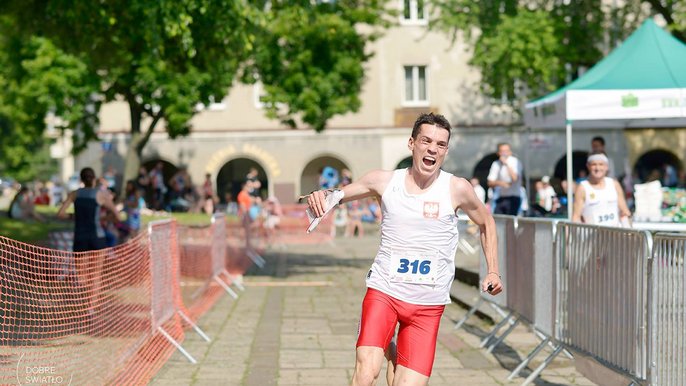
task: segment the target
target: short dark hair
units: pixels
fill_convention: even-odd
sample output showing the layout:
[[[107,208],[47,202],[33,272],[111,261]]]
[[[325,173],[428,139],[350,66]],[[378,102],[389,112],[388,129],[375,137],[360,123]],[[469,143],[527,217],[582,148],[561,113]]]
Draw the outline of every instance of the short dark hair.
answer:
[[[80,178],[83,183],[88,187],[92,185],[95,180],[96,176],[94,171],[91,167],[86,167],[81,170],[80,174]]]
[[[500,147],[503,146],[507,145],[507,146],[511,147],[511,145],[507,142],[502,142],[498,143],[496,147],[496,151],[499,151]]]
[[[416,139],[420,131],[421,126],[424,124],[434,125],[443,128],[447,130],[449,135],[448,140],[450,140],[451,126],[448,120],[442,115],[432,113],[424,113],[419,116],[415,122],[413,127],[412,134],[412,138]]]
[[[591,142],[595,142],[596,141],[600,142],[602,146],[605,146],[605,141],[603,137],[601,136],[596,136],[592,138]]]

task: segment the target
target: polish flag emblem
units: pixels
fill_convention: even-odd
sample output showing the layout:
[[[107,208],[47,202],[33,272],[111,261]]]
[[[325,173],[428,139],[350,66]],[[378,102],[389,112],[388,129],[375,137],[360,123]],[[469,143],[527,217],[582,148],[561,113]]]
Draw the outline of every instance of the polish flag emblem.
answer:
[[[424,202],[423,210],[423,214],[425,218],[438,218],[439,212],[439,203],[437,202]]]

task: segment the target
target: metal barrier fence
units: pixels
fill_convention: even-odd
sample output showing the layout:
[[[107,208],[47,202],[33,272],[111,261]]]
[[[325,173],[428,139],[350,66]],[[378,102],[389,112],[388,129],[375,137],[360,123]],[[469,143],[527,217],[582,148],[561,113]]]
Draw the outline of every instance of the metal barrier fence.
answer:
[[[647,322],[648,264],[650,256],[650,236],[648,232],[561,222],[558,227],[558,238],[560,266],[560,312],[557,338],[567,346],[578,352],[592,357],[608,367],[638,380],[647,378]]]
[[[479,308],[482,304],[487,303],[492,307],[502,316],[504,321],[495,328],[481,343],[481,347],[485,346],[488,342],[509,319],[511,315],[508,315],[503,309],[507,304],[507,299],[504,292],[496,296],[481,293],[479,300],[462,319],[455,323],[455,329],[460,328]],[[479,288],[488,271],[484,258],[483,250],[480,245],[474,247],[469,243],[463,243],[464,236],[460,233],[460,242],[458,242],[458,253],[471,253],[474,248],[479,250],[475,251],[479,256]],[[507,261],[506,254],[508,250],[508,241],[507,237],[498,236],[498,266],[504,287],[507,288]],[[508,216],[495,216],[496,235],[514,235],[514,217]],[[465,229],[469,228],[464,220],[460,220],[457,226]],[[475,233],[474,237],[478,239],[479,235]],[[508,232],[508,228],[512,228],[512,231]]]
[[[494,217],[496,224],[496,232],[498,236],[498,263],[503,284],[505,288],[509,288],[508,284],[510,279],[509,271],[511,264],[509,266],[507,257],[510,252],[515,250],[516,244],[516,239],[515,230],[517,218],[511,216],[495,215]],[[507,307],[509,291],[504,291],[496,296],[485,293],[481,294],[482,298],[503,308]],[[487,267],[484,260],[483,251],[481,251],[481,261],[485,263],[480,264],[480,270],[479,277],[481,283],[487,274]]]
[[[506,290],[510,293],[508,297],[508,306],[518,317],[517,321],[523,321],[530,325],[541,341],[509,375],[508,380],[514,379],[546,346],[550,345],[553,351],[529,376],[523,384],[527,384],[534,380],[545,368],[563,349],[562,345],[554,341],[555,323],[557,314],[556,309],[558,274],[555,256],[556,239],[555,237],[557,220],[524,218],[518,218],[516,224],[515,231],[516,237],[514,250],[516,258],[507,259],[509,267],[510,285]]]
[[[504,287],[508,289],[507,262],[507,256],[509,248],[514,246],[514,241],[515,235],[514,230],[516,218],[511,216],[496,216],[495,217],[496,231],[498,238],[498,264]],[[495,297],[488,294],[482,293],[478,301],[468,312],[464,317],[455,324],[454,329],[459,329],[467,320],[472,315],[479,309],[484,302],[493,307],[504,319],[481,341],[481,347],[485,346],[495,337],[497,333],[506,323],[511,322],[512,313],[507,313],[503,310],[507,304],[507,293],[505,291]],[[479,245],[479,286],[487,274],[487,267],[485,264],[483,250]],[[458,242],[458,250],[463,248]]]
[[[532,256],[532,263],[534,280],[527,279],[528,272],[531,267],[522,267],[517,271],[521,274],[517,277],[531,284],[526,288],[534,292],[525,297],[526,301],[524,305],[515,309],[521,314],[526,317],[532,316],[529,320],[537,330],[548,336],[554,336],[556,313],[557,264],[555,259],[556,233],[557,220],[529,219],[518,219],[518,245],[517,252],[519,257],[528,255]],[[533,305],[533,310],[529,311],[527,305]]]
[[[657,233],[654,237],[647,231],[602,227],[561,221],[495,216],[498,235],[499,262],[507,296],[498,298],[483,293],[478,302],[456,326],[457,328],[485,302],[501,310],[504,317],[481,343],[491,351],[521,321],[529,323],[544,341],[510,375],[509,379],[519,373],[537,353],[547,345],[553,345],[553,352],[523,383],[529,384],[565,347],[582,357],[590,358],[595,365],[599,365],[639,384],[660,385],[686,385],[686,265],[686,234]],[[482,254],[480,262],[480,281],[486,276],[486,265]],[[498,330],[509,324],[508,330],[495,340]],[[606,379],[594,379],[602,384]]]
[[[507,257],[516,247],[516,236],[517,218],[510,216],[501,216],[495,215],[495,219],[498,238],[498,266],[504,288],[509,288],[509,283],[513,282],[515,276],[511,276],[511,270],[516,269],[515,262]],[[514,310],[508,308],[508,300],[511,295],[510,291],[504,291],[494,297],[486,292],[481,292],[481,299],[482,299],[492,304],[496,310],[503,318],[481,342],[481,347],[488,346],[487,352],[492,352],[514,329],[519,324],[519,319]],[[485,261],[482,250],[479,279],[480,284],[484,279],[489,271]],[[496,339],[499,330],[509,323],[509,327]]]
[[[686,262],[686,237],[682,234],[657,233],[654,238],[651,266],[650,297],[650,363],[651,369],[650,384],[667,386],[678,385],[686,385],[686,270],[684,266]]]

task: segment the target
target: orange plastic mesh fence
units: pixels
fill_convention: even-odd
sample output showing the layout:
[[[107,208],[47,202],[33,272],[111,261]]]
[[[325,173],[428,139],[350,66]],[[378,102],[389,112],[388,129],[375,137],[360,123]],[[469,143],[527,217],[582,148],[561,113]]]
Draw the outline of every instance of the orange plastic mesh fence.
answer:
[[[178,302],[180,294],[179,290],[180,277],[178,247],[176,233],[176,221],[162,220],[149,224],[149,236],[151,283],[152,294],[151,299],[151,316],[152,322],[151,331],[154,333],[175,315],[182,305]]]
[[[330,242],[335,236],[336,228],[335,230],[334,219],[337,214],[335,210],[328,214],[310,234],[304,233],[309,225],[309,221],[305,212],[307,205],[303,204],[291,204],[289,205],[282,205],[283,215],[277,228],[275,244],[279,242],[289,244],[314,244]]]
[[[226,227],[227,248],[228,252],[226,265],[229,273],[233,275],[244,275],[248,269],[256,263],[250,256],[249,253],[261,255],[265,252],[266,245],[263,238],[262,239],[256,227],[245,227],[239,223],[234,222]]]
[[[226,226],[225,217],[219,214],[213,216],[212,224],[208,227],[179,227],[181,282],[181,293],[184,304],[188,305],[188,315],[192,320],[205,313],[224,292],[213,279],[217,276],[222,280],[227,280],[225,276],[220,275],[226,268],[227,245],[226,238]]]
[[[212,218],[210,241],[211,248],[211,261],[212,275],[218,275],[226,270],[227,239],[226,236],[226,220],[224,215],[220,214],[215,214]]]
[[[305,212],[307,205],[303,204],[282,205],[283,214],[272,230],[263,219],[257,219],[249,222],[241,221],[235,221],[227,223],[227,246],[228,250],[227,269],[231,274],[242,275],[255,263],[255,254],[262,255],[268,246],[274,246],[278,247],[290,244],[318,244],[331,242],[335,236],[334,212],[325,217],[311,234],[307,234],[306,230],[309,225],[309,221]]]
[[[186,311],[182,299],[177,230],[175,221],[152,223],[148,232],[143,232],[123,245],[98,251],[75,253],[44,248],[19,242],[0,236],[0,384],[47,384],[51,383],[99,385],[145,384],[164,363],[176,348],[159,333],[159,327],[177,341],[183,341],[184,333],[178,311]],[[200,308],[208,309],[213,301]]]

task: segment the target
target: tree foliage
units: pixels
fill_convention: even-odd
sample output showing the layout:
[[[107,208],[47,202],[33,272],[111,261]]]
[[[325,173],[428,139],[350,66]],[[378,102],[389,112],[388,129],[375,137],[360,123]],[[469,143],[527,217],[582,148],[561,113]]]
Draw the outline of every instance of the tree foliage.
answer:
[[[56,0],[48,1],[28,0],[20,2],[7,2],[0,5],[0,13],[22,28],[4,28],[0,32],[24,42],[42,39],[59,48],[66,58],[72,58],[81,75],[81,81],[92,87],[77,99],[66,100],[52,89],[39,91],[48,99],[42,114],[36,111],[36,119],[43,119],[45,112],[52,110],[63,119],[62,129],[68,128],[79,134],[75,139],[77,150],[94,137],[97,129],[97,120],[78,119],[84,111],[97,113],[100,103],[123,99],[128,103],[131,114],[131,151],[127,158],[126,176],[135,175],[143,148],[156,127],[161,121],[172,138],[189,133],[189,120],[196,112],[194,108],[198,102],[209,102],[215,98],[221,99],[230,87],[241,64],[248,56],[254,44],[253,23],[260,21],[260,16],[249,4],[240,1],[178,0],[171,1],[117,0],[100,2]],[[34,76],[25,79],[42,85],[46,79],[52,79],[50,66]],[[69,82],[69,77],[55,74],[55,80]],[[38,132],[45,126],[36,122],[33,131]]]
[[[639,0],[628,0],[616,7],[603,0],[574,1],[562,0],[490,0],[477,2],[469,0],[438,0],[434,3],[438,17],[431,22],[432,28],[448,33],[454,39],[464,36],[473,50],[472,65],[479,69],[482,75],[482,90],[496,103],[508,104],[518,111],[527,100],[542,96],[576,78],[597,62],[637,27],[650,13]]]
[[[503,16],[493,35],[484,34],[480,40],[480,44],[475,47],[472,64],[480,68],[490,70],[482,72],[482,89],[489,95],[507,101],[519,101],[521,93],[525,92],[525,87],[530,90],[540,88],[542,92],[548,91],[547,85],[552,85],[559,75],[559,59],[556,55],[557,43],[554,34],[554,26],[546,12],[538,11],[536,12],[520,12],[514,15]],[[501,38],[508,35],[508,39]]]
[[[49,164],[48,160],[49,148],[43,133],[46,127],[46,111],[56,114],[69,121],[76,128],[95,125],[98,101],[89,99],[97,85],[97,80],[89,76],[83,63],[75,57],[65,53],[45,38],[18,36],[3,34],[0,39],[0,87],[3,91],[0,95],[0,134],[2,138],[0,172],[14,174],[17,178],[28,179],[38,177],[40,173],[46,171],[42,167]],[[79,131],[81,143],[94,137],[92,130]],[[13,28],[12,21],[3,17],[0,21],[2,29]]]
[[[364,82],[364,63],[372,56],[365,49],[368,42],[378,37],[379,29],[387,25],[383,1],[369,0],[341,0],[312,4],[308,1],[272,1],[266,14],[267,20],[258,33],[258,40],[253,59],[246,68],[244,80],[248,82],[260,81],[264,85],[265,95],[262,99],[268,117],[274,118],[291,127],[297,127],[297,117],[304,123],[318,131],[323,130],[329,119],[336,115],[357,111],[361,104],[359,95]]]
[[[674,36],[684,42],[686,42],[686,3],[682,0],[644,0],[643,2],[650,6],[651,10],[656,14],[660,15],[664,19]]]
[[[163,126],[171,138],[189,134],[189,123],[199,103],[207,104],[220,100],[226,95],[242,69],[246,81],[260,79],[265,86],[267,114],[293,126],[297,118],[320,131],[332,116],[358,110],[360,103],[358,96],[364,77],[363,67],[370,54],[365,52],[365,43],[375,36],[374,28],[365,33],[360,26],[383,22],[383,0],[343,0],[326,3],[303,1],[133,0],[78,1],[68,0],[27,0],[0,3],[0,16],[9,22],[0,25],[0,52],[8,45],[14,46],[2,60],[11,62],[11,69],[0,70],[0,84],[9,83],[16,87],[16,94],[0,100],[5,109],[17,110],[33,119],[4,114],[5,122],[21,135],[36,140],[44,128],[43,117],[51,111],[61,117],[59,129],[71,129],[76,133],[75,150],[82,149],[97,133],[97,112],[103,103],[122,99],[128,103],[131,116],[131,149],[127,157],[125,179],[135,176],[143,150],[155,128]],[[17,147],[32,148],[24,138]]]

